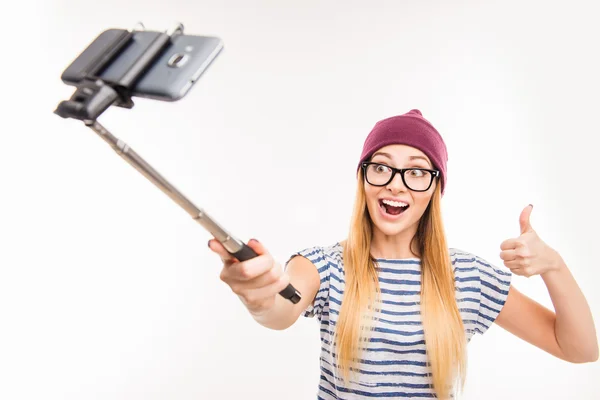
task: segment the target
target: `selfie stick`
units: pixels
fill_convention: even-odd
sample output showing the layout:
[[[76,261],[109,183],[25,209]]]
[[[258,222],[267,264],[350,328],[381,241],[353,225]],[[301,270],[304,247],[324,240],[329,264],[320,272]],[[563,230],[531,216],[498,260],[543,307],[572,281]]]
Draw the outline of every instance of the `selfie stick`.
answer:
[[[69,100],[62,101],[54,112],[61,117],[80,120],[112,147],[114,151],[142,174],[183,209],[218,240],[231,255],[241,262],[258,256],[250,247],[229,233],[206,213],[203,209],[197,207],[161,175],[148,163],[123,141],[112,134],[96,120],[111,105],[130,109],[134,106],[130,92],[136,81],[166,47],[174,35],[183,33],[183,25],[177,24],[174,28],[161,34],[142,56],[134,62],[128,72],[116,81],[107,81],[100,79],[97,75],[99,71],[114,59],[116,55],[129,44],[133,36],[133,31],[122,30],[121,35],[113,40],[99,55],[92,57],[88,64],[82,68],[82,75],[75,92]],[[301,294],[290,283],[279,295],[295,304],[301,300]]]

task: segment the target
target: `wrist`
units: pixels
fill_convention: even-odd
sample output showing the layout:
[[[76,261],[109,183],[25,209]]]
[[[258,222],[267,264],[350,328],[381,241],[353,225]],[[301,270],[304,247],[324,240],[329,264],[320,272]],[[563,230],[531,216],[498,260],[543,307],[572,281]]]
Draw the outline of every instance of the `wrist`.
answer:
[[[252,317],[258,324],[273,330],[282,330],[288,328],[293,322],[287,317],[291,314],[285,311],[285,307],[289,307],[289,305],[283,302],[287,301],[278,295],[270,306],[261,307],[260,309],[249,310]]]
[[[569,268],[568,267],[559,253],[555,253],[555,255],[549,262],[549,267],[547,271],[541,274],[543,278],[551,277],[555,275],[560,275]]]
[[[273,301],[267,301],[260,304],[249,304],[245,303],[246,308],[252,317],[259,322],[269,318],[269,315],[275,307],[276,299],[271,300]]]

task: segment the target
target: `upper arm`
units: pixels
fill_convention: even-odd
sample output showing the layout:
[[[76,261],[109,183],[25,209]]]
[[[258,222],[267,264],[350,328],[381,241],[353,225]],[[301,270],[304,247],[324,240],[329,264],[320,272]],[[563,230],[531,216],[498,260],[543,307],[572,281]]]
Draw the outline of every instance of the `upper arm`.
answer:
[[[301,291],[302,299],[294,310],[294,314],[296,318],[301,315],[308,317],[317,317],[320,321],[323,310],[327,307],[328,300],[330,269],[337,266],[337,258],[332,254],[331,249],[319,247],[311,247],[294,254],[287,262],[285,268],[293,282],[295,278],[300,285],[304,286],[304,291]]]
[[[523,340],[561,359],[566,360],[556,338],[554,329],[555,323],[555,313],[518,291],[515,287],[511,285],[507,299],[495,322],[499,326]]]
[[[289,277],[292,284],[301,294],[301,300],[293,306],[291,312],[292,324],[297,320],[302,313],[311,308],[320,286],[320,277],[319,272],[315,265],[305,257],[295,255],[290,259],[286,265],[286,272]]]
[[[494,265],[479,257],[476,256],[472,258],[465,258],[465,264],[457,267],[458,280],[469,286],[463,289],[463,296],[477,304],[477,317],[474,328],[474,332],[484,334],[493,324],[504,306],[508,296],[512,278],[512,274]]]

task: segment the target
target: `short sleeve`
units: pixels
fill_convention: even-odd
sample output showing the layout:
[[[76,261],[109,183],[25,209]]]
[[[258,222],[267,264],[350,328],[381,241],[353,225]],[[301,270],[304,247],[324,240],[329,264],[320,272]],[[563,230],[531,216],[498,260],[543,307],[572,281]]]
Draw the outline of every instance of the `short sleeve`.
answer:
[[[329,285],[330,267],[331,263],[323,248],[321,247],[311,247],[293,254],[285,264],[284,270],[286,270],[290,261],[297,256],[301,256],[309,260],[314,265],[318,272],[320,277],[320,286],[313,300],[304,311],[303,316],[311,318],[316,316],[320,322],[324,307],[328,302]]]
[[[477,319],[478,333],[483,334],[488,330],[495,321],[502,309],[507,299],[511,283],[512,275],[509,270],[503,270],[478,257],[475,257],[476,270],[478,275],[478,282],[480,294],[479,305]]]

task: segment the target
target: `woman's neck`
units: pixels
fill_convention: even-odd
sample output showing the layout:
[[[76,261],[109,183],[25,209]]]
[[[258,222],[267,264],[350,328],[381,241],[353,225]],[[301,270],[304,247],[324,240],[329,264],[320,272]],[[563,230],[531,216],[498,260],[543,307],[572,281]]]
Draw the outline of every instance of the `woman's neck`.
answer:
[[[371,254],[374,258],[381,259],[396,259],[419,258],[411,249],[411,244],[415,233],[406,231],[394,236],[385,235],[382,231],[375,231],[371,243]]]

